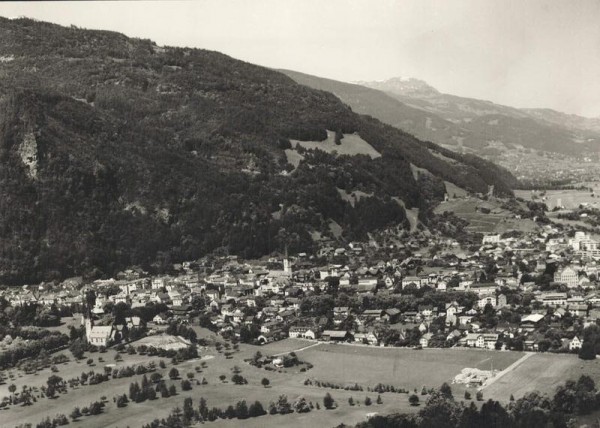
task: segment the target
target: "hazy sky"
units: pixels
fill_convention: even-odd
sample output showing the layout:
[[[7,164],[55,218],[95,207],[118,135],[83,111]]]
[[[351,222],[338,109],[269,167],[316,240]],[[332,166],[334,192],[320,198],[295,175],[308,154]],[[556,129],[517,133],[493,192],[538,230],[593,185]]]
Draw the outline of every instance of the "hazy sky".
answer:
[[[600,0],[397,0],[235,0],[201,1],[0,3],[0,15],[7,17],[26,16],[67,25],[120,31],[130,36],[150,38],[162,45],[190,46],[220,51],[243,60],[276,68],[286,68],[344,81],[379,80],[397,76],[421,78],[443,92],[485,99],[519,107],[547,107],[562,111],[590,116],[600,116]]]

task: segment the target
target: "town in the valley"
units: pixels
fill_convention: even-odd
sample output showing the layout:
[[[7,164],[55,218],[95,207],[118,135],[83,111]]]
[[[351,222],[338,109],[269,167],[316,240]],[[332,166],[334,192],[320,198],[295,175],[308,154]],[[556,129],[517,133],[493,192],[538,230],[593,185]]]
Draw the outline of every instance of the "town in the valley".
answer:
[[[143,426],[178,426],[172,420],[183,420],[190,424],[277,414],[310,412],[323,401],[331,425],[340,419],[353,423],[382,414],[417,411],[419,396],[429,406],[438,383],[451,384],[454,392],[479,405],[486,394],[509,403],[536,388],[513,377],[535,374],[536,387],[549,393],[582,362],[595,364],[600,316],[600,243],[591,224],[597,213],[594,203],[548,211],[544,192],[528,193],[536,202],[512,199],[521,209],[495,220],[503,232],[483,233],[466,228],[456,239],[420,227],[374,235],[369,241],[346,243],[323,239],[311,253],[275,254],[258,260],[245,260],[235,255],[217,254],[167,266],[166,271],[156,275],[134,266],[106,279],[70,278],[66,280],[1,288],[0,315],[6,333],[0,342],[0,395],[0,407],[11,426],[52,426],[83,420],[96,426],[133,426],[171,412],[168,420]],[[447,196],[440,211],[457,203],[475,203],[478,216],[494,218],[495,206],[511,204],[490,195]],[[444,211],[434,227],[451,230],[448,225],[465,221]],[[369,360],[381,365],[381,374],[347,372],[349,366],[359,370]],[[146,415],[138,404],[156,399],[157,413]],[[248,409],[245,401],[253,394],[265,399]],[[206,407],[204,395],[226,397]],[[65,400],[68,393],[79,395],[80,407]],[[189,407],[199,393],[202,397],[198,411]],[[53,400],[62,407],[46,419]],[[182,397],[188,416],[179,415]],[[235,408],[221,405],[238,398]],[[595,365],[586,367],[583,373],[594,373]],[[101,388],[110,381],[110,394]],[[25,414],[30,422],[18,425]],[[519,222],[525,227],[507,228]]]
[[[290,0],[208,1],[89,2],[0,2],[0,428],[239,428],[600,428],[600,79],[600,2],[457,0],[327,1]]]
[[[599,241],[586,232],[541,223],[536,232],[508,231],[477,236],[478,242],[463,246],[455,240],[420,232],[405,236],[404,242],[387,246],[374,240],[339,246],[324,241],[317,252],[264,258],[260,260],[243,260],[236,256],[212,256],[172,265],[168,274],[151,275],[136,266],[121,272],[114,278],[87,281],[78,276],[61,282],[35,284],[3,289],[1,293],[4,320],[11,325],[18,325],[19,320],[10,318],[11,308],[35,308],[33,324],[45,327],[57,326],[69,319],[72,326],[85,326],[85,338],[90,346],[107,347],[121,343],[134,343],[146,336],[162,335],[170,346],[191,346],[189,339],[165,333],[165,325],[200,326],[228,339],[259,346],[289,338],[298,338],[322,342],[345,342],[378,347],[446,348],[463,347],[505,350],[574,353],[580,352],[584,343],[584,328],[600,320],[600,294],[597,290],[600,254]],[[17,339],[7,336],[2,343],[3,349],[19,346]]]

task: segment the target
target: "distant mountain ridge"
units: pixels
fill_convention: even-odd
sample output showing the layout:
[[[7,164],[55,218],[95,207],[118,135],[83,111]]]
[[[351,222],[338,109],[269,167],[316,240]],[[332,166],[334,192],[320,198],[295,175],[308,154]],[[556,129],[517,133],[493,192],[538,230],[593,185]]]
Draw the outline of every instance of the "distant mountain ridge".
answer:
[[[416,78],[410,78],[397,77],[386,80],[380,81],[363,81],[351,82],[359,85],[369,87],[387,92],[414,98],[436,97],[442,95],[439,91],[424,81]]]
[[[12,284],[62,278],[73,275],[108,276],[125,267],[135,265],[159,272],[177,261],[192,260],[211,252],[256,257],[286,249],[293,252],[314,250],[317,241],[366,239],[368,233],[389,228],[409,228],[405,208],[419,208],[419,220],[426,224],[436,203],[444,197],[444,180],[473,192],[486,192],[492,184],[499,195],[511,195],[517,180],[505,170],[475,156],[457,154],[367,116],[359,115],[330,93],[300,85],[282,73],[233,59],[220,53],[198,49],[161,47],[149,40],[132,39],[118,33],[65,27],[32,20],[0,18],[0,243],[0,280]],[[325,140],[333,133],[340,144],[365,143],[376,157],[346,150],[347,156],[325,148]],[[306,150],[291,141],[303,141],[322,150]],[[359,200],[348,195],[361,194]]]
[[[588,118],[547,109],[525,109],[506,106],[487,101],[441,93],[424,81],[411,78],[393,78],[385,81],[367,82],[355,82],[360,85],[383,91],[408,105],[422,110],[430,114],[435,114],[443,119],[460,125],[474,134],[473,138],[467,138],[466,145],[473,148],[481,148],[487,142],[502,143],[506,145],[521,145],[525,147],[570,154],[576,154],[588,151],[593,152],[600,148],[600,118]],[[501,123],[494,123],[497,119]]]

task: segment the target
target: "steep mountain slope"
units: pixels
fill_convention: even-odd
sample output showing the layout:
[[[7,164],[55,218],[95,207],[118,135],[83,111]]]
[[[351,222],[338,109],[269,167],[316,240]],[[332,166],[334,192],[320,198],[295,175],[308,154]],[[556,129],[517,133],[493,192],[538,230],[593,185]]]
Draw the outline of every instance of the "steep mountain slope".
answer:
[[[578,154],[597,151],[600,147],[600,120],[585,118],[574,115],[569,115],[545,109],[520,109],[496,104],[491,102],[441,93],[423,81],[416,79],[393,78],[385,81],[375,82],[359,82],[360,85],[380,90],[408,105],[439,116],[460,126],[469,133],[464,142],[465,145],[476,150],[500,143],[509,148],[521,145],[528,148],[568,154]]]
[[[499,194],[510,194],[515,178],[478,157],[458,155],[368,117],[359,116],[330,93],[307,88],[280,73],[233,59],[219,53],[195,49],[160,47],[147,40],[130,39],[118,33],[67,28],[26,19],[11,20],[0,18],[0,243],[0,280],[11,283],[63,277],[71,274],[108,275],[128,265],[138,264],[160,270],[173,261],[193,259],[214,250],[253,257],[286,247],[292,252],[309,249],[316,235],[332,239],[331,222],[341,225],[343,239],[360,239],[373,230],[407,225],[405,212],[397,197],[408,207],[419,207],[425,223],[432,207],[444,194],[443,179],[474,192],[484,192],[493,184]],[[292,147],[290,140],[319,142],[327,139],[327,130],[335,131],[342,144],[361,141],[382,156],[342,155]],[[361,191],[367,196],[352,204],[340,194]],[[294,169],[286,156],[293,151],[301,161]],[[414,177],[411,164],[431,172]]]

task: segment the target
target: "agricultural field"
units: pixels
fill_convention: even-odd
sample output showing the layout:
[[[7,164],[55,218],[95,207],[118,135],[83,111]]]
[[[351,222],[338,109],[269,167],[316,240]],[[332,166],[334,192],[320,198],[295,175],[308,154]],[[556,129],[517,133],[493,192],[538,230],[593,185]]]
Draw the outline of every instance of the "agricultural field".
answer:
[[[514,192],[516,197],[519,197],[527,201],[532,200],[539,202],[544,202],[548,207],[551,210],[558,206],[562,206],[566,209],[575,209],[581,204],[588,204],[593,207],[600,207],[600,185],[597,183],[586,183],[589,187],[593,189],[593,193],[588,190],[548,190],[544,192],[537,191],[533,192],[529,190],[515,190]]]
[[[501,203],[496,201],[484,201],[474,198],[465,198],[463,199],[452,199],[448,201],[442,202],[436,207],[435,213],[440,214],[445,211],[452,212],[457,216],[469,222],[468,230],[472,232],[488,234],[489,233],[501,233],[511,230],[517,230],[525,232],[535,231],[538,227],[531,219],[516,219],[513,213],[500,207]],[[490,210],[489,214],[482,212],[480,208],[486,208]]]
[[[421,387],[436,388],[445,382],[450,384],[456,375],[464,368],[476,368],[484,370],[502,370],[522,357],[523,353],[515,352],[486,351],[471,349],[430,349],[416,350],[405,348],[380,348],[357,345],[323,344],[298,353],[299,357],[314,364],[314,368],[309,371],[310,377],[324,381],[354,383],[369,385],[380,383],[389,384],[410,390],[416,388],[420,391]],[[464,389],[462,385],[455,385],[460,390]]]
[[[446,192],[448,195],[449,199],[453,199],[464,198],[468,196],[468,192],[464,189],[460,187],[459,187],[452,183],[445,180],[444,185],[445,183]]]

